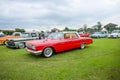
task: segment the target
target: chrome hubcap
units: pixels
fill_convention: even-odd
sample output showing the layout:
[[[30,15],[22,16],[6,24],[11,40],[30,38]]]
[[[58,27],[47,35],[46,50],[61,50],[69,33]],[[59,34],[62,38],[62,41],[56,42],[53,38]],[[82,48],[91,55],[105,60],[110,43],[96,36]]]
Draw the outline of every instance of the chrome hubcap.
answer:
[[[44,52],[44,55],[47,57],[51,56],[53,52],[54,51],[50,48],[46,48]]]
[[[82,50],[85,46],[85,44],[81,44],[81,48]]]
[[[19,46],[19,48],[24,48],[24,44],[22,43],[20,43]]]

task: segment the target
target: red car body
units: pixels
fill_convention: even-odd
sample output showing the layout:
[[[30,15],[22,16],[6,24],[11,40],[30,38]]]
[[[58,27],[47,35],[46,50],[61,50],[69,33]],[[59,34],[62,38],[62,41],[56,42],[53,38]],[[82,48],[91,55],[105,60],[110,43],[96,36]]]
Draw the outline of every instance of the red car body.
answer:
[[[44,50],[47,48],[51,48],[51,49],[55,51],[53,52],[59,52],[68,50],[78,48],[82,48],[81,45],[84,44],[85,44],[83,47],[84,49],[85,45],[91,44],[93,42],[92,39],[92,38],[79,37],[79,34],[74,32],[60,32],[56,33],[53,33],[57,35],[58,33],[59,35],[58,34],[59,37],[52,36],[55,38],[50,37],[52,38],[50,38],[41,40],[36,40],[28,41],[26,44],[26,50],[29,52],[33,53],[37,55],[44,53]],[[50,54],[49,58],[51,56]],[[46,57],[45,54],[44,56]]]

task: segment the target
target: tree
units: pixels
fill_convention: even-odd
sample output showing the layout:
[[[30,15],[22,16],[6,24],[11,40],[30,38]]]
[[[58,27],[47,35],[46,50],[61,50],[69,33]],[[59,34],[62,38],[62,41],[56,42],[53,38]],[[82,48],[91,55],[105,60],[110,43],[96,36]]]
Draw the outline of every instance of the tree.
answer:
[[[59,32],[60,30],[56,28],[54,28],[50,30],[52,31],[50,32]]]
[[[98,31],[100,31],[102,28],[102,26],[101,22],[97,22]]]
[[[67,27],[65,27],[63,31],[69,31],[69,28]]]
[[[88,31],[87,30],[87,24],[84,24],[83,28],[84,26],[84,32]]]
[[[102,27],[102,26],[101,22],[97,22],[97,24],[91,27],[95,30],[93,31],[101,31]]]
[[[18,32],[25,32],[25,30],[24,29],[16,28],[15,27],[15,31]]]

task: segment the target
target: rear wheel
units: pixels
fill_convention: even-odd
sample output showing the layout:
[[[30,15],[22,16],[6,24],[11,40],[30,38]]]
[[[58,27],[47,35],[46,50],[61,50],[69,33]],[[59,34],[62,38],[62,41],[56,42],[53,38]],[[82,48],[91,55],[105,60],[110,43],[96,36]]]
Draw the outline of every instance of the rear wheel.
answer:
[[[52,56],[54,52],[52,48],[50,47],[46,47],[48,48],[45,48],[42,54],[43,56],[47,58]]]
[[[85,43],[82,43],[80,46],[81,49],[84,49],[85,47]]]
[[[21,48],[25,48],[25,44],[23,43],[19,43],[18,47],[21,49]]]

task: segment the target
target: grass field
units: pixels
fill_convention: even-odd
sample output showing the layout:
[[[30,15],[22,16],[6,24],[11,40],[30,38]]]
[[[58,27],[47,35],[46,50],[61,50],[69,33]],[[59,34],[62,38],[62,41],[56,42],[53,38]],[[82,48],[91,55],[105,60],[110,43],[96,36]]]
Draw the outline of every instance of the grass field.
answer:
[[[2,45],[0,47],[0,80],[120,80],[120,39],[109,39],[105,38],[107,39],[94,39],[94,43],[93,44],[88,46],[84,49],[83,50],[77,49],[60,53],[55,55],[50,58],[45,58],[38,56],[36,56],[32,55],[25,51],[25,49],[9,49]]]

